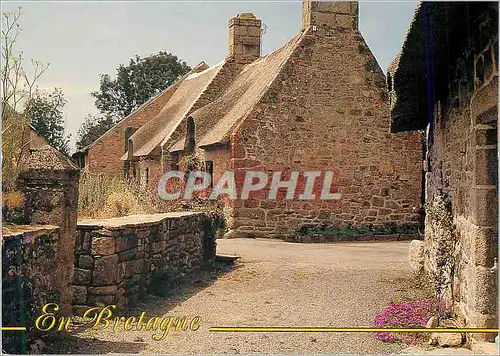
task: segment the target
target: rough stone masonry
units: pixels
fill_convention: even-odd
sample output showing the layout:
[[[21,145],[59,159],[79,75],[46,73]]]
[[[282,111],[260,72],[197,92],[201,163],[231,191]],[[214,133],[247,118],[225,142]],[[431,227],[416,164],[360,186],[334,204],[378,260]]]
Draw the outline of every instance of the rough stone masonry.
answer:
[[[447,303],[453,313],[462,320],[467,327],[498,329],[498,119],[498,2],[422,2],[417,8],[402,49],[389,68],[388,75],[391,97],[392,131],[426,129],[425,182],[426,209],[425,238],[423,243],[414,244],[411,253],[414,257],[424,256],[414,259],[417,272],[423,268],[433,279],[438,296]],[[426,44],[430,40],[435,43],[432,64],[432,75],[429,75],[428,50]],[[468,338],[493,341],[496,334],[468,334]]]
[[[81,315],[91,306],[103,306],[114,304],[122,311],[128,306],[134,305],[137,301],[143,299],[147,292],[154,293],[168,287],[168,283],[212,262],[215,257],[215,237],[205,230],[205,215],[201,213],[185,212],[148,215],[138,215],[112,219],[80,221],[78,225],[75,253],[75,266],[72,284],[73,298],[73,310],[76,315]]]
[[[262,97],[231,136],[231,149],[218,149],[211,151],[215,176],[229,165],[238,173],[250,170],[283,171],[284,180],[288,171],[330,171],[334,173],[332,188],[343,196],[340,200],[323,201],[269,200],[265,193],[244,201],[236,201],[232,204],[229,222],[231,236],[269,236],[287,234],[303,224],[337,223],[343,225],[401,225],[418,222],[421,202],[422,148],[419,133],[391,134],[387,91],[384,75],[358,29],[358,2],[331,2],[303,1],[303,34],[291,53]]]

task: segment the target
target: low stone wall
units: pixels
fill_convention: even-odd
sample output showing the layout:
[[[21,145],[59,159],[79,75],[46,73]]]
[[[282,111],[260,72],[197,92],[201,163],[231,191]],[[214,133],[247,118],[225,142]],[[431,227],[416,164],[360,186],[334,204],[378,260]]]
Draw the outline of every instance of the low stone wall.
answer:
[[[75,266],[72,285],[73,291],[73,312],[79,316],[90,306],[115,304],[121,310],[144,298],[146,292],[154,293],[159,286],[163,287],[168,283],[214,261],[215,257],[215,235],[206,230],[207,217],[202,213],[187,212],[147,215],[137,215],[111,219],[78,221],[75,251]]]
[[[28,333],[12,332],[6,331],[2,333],[3,349],[7,352],[21,352],[26,351],[26,344],[22,339],[25,334],[28,342],[37,335],[34,323],[36,317],[41,314],[41,307],[47,303],[60,303],[60,291],[57,276],[54,272],[57,267],[57,257],[60,232],[58,227],[50,225],[37,226],[9,225],[2,229],[3,240],[2,247],[2,326],[22,326],[27,328]]]

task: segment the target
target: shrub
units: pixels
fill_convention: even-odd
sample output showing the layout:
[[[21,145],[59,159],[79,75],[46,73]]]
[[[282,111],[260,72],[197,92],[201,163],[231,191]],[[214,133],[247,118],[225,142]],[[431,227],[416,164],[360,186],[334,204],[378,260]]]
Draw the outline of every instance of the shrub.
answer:
[[[124,179],[117,177],[110,177],[100,174],[92,174],[86,173],[81,176],[79,184],[79,199],[78,203],[79,217],[92,218],[108,218],[124,216],[132,214],[163,212],[166,211],[155,204],[155,197],[147,190],[142,190],[134,183],[127,183]]]
[[[115,216],[119,217],[129,215],[135,212],[140,212],[140,207],[138,202],[135,196],[128,190],[121,191],[115,191],[110,193],[107,197],[105,202],[104,211],[105,216]]]

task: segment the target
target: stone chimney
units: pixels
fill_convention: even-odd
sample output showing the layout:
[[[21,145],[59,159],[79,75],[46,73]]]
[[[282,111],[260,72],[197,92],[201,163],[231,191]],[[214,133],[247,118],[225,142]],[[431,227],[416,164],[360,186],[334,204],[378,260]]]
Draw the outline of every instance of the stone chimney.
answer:
[[[261,21],[256,18],[254,14],[250,13],[241,13],[229,21],[229,52],[228,57],[233,59],[237,63],[246,64],[252,62],[260,57],[261,48]]]
[[[358,29],[358,1],[321,1],[303,0],[302,5],[302,30],[306,30],[309,26],[316,26],[317,29],[322,28],[335,28]]]

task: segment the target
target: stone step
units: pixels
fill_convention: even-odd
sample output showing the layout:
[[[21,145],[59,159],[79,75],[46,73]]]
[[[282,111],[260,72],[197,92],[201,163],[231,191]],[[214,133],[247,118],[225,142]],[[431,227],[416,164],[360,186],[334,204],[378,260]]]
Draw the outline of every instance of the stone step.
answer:
[[[216,263],[220,263],[233,264],[236,260],[240,258],[240,256],[233,255],[229,255],[217,254],[215,259]]]

